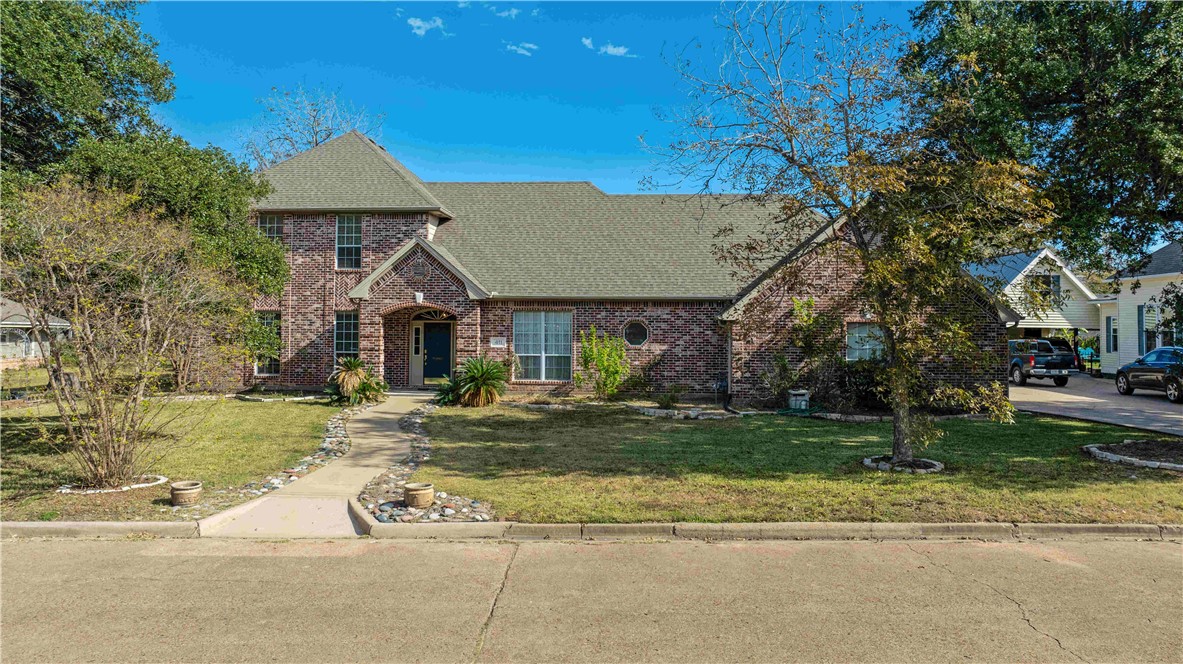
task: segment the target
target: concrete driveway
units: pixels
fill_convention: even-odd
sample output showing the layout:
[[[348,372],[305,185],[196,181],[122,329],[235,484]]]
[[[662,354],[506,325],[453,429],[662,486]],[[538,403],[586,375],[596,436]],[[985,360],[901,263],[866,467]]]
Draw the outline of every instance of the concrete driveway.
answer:
[[[1086,375],[1073,375],[1065,387],[1056,387],[1049,381],[1032,380],[1022,387],[1010,384],[1010,398],[1013,405],[1020,410],[1075,418],[1133,427],[1164,433],[1183,436],[1183,405],[1170,403],[1164,393],[1140,390],[1129,396],[1118,395],[1112,379],[1091,377]]]
[[[143,541],[3,541],[0,653],[4,662],[411,662],[693,662],[770,661],[850,662],[1183,662],[1183,575],[1179,574],[1183,546],[1171,541],[881,542],[454,543],[359,540],[266,542],[257,540],[202,539]]]

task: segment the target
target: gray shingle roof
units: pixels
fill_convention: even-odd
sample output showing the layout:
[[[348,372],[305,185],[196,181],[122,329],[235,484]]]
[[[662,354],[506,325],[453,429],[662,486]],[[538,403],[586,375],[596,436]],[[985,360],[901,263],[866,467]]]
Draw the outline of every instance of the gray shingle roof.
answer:
[[[1040,255],[1041,250],[1018,253],[1002,256],[989,261],[965,265],[967,271],[976,278],[990,282],[997,281],[1004,285],[1009,285]]]
[[[440,225],[432,241],[454,255],[494,297],[620,299],[730,299],[742,287],[714,257],[715,232],[722,224],[733,223],[738,237],[756,233],[773,215],[769,209],[731,197],[707,197],[660,195],[609,195],[585,182],[459,183],[427,182],[427,186],[455,215],[455,219]]]
[[[31,322],[25,306],[7,298],[0,297],[0,327],[9,327],[26,328],[31,327]],[[67,328],[71,326],[67,321],[55,316],[50,315],[47,320],[50,327]]]
[[[273,185],[274,191],[255,205],[259,210],[373,210],[439,211],[446,216],[451,216],[420,179],[373,141],[356,131],[351,131],[277,164],[261,173]]]
[[[1137,270],[1119,273],[1116,277],[1121,278],[1143,277],[1155,275],[1172,274],[1183,272],[1183,245],[1179,242],[1172,242],[1149,255],[1149,260],[1145,266]]]

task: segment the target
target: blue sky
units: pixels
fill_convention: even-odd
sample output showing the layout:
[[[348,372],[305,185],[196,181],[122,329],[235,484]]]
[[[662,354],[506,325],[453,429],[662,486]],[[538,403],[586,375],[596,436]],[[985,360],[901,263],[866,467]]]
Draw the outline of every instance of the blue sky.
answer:
[[[666,59],[679,48],[698,40],[704,47],[693,52],[708,60],[722,33],[714,24],[718,3],[538,3],[154,2],[140,8],[143,28],[160,42],[159,53],[175,72],[176,99],[157,108],[159,119],[195,145],[213,143],[237,153],[242,134],[259,118],[258,98],[266,96],[273,85],[333,88],[357,105],[387,114],[379,142],[425,180],[589,180],[612,194],[639,191],[639,179],[653,172],[653,158],[640,146],[639,135],[658,145],[669,136],[669,127],[655,117],[655,109],[678,107],[685,94]],[[910,3],[867,3],[868,18],[883,18],[907,29]],[[812,11],[817,3],[803,3],[802,11]],[[835,13],[850,6],[832,2]]]

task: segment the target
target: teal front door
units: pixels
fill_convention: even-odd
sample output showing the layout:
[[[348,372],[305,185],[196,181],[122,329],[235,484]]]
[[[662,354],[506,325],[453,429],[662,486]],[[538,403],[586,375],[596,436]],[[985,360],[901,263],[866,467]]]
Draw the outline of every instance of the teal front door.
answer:
[[[452,327],[451,323],[425,322],[423,326],[424,332],[424,356],[423,375],[424,383],[440,382],[443,378],[451,373],[452,341]]]

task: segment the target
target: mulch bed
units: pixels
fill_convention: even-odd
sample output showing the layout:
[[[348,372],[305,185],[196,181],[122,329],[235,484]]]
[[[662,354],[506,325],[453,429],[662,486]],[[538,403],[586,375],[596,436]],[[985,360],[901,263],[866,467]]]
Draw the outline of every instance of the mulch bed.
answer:
[[[1102,451],[1123,456],[1133,457],[1139,460],[1183,464],[1183,441],[1149,440],[1137,440],[1118,444],[1102,445],[1097,448]]]

